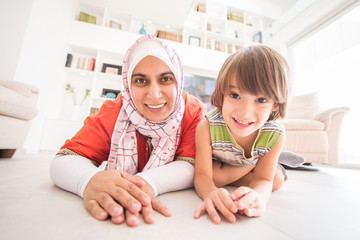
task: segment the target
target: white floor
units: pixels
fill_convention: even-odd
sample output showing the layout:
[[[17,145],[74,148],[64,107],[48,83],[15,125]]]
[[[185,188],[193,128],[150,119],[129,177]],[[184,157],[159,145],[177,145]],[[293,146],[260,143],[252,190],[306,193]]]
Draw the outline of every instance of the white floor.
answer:
[[[360,239],[360,170],[356,170],[326,167],[321,167],[319,172],[288,171],[289,178],[282,189],[272,195],[265,214],[259,218],[250,218],[239,216],[236,224],[230,224],[224,221],[218,225],[213,224],[206,215],[198,220],[191,219],[194,209],[200,201],[193,189],[161,195],[160,200],[169,207],[174,214],[169,219],[156,214],[156,224],[148,225],[143,222],[136,228],[130,228],[125,225],[114,225],[109,221],[101,222],[94,219],[86,212],[81,198],[55,187],[51,182],[48,171],[50,162],[54,153],[46,153],[38,154],[26,154],[18,153],[11,159],[0,159],[0,238],[5,240],[12,239],[305,239]]]

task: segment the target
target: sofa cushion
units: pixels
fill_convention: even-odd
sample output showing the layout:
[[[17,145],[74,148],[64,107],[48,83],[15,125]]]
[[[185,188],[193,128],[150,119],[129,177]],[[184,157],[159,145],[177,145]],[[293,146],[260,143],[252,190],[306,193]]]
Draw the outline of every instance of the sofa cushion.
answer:
[[[0,115],[3,115],[24,120],[30,120],[36,116],[38,111],[37,108],[37,102],[38,94],[29,94],[31,95],[21,93],[0,85]]]
[[[287,131],[303,131],[301,130],[308,131],[324,131],[325,129],[325,124],[322,122],[314,120],[300,119],[283,119],[282,122],[284,126]]]
[[[288,108],[287,118],[292,119],[313,119],[320,111],[321,110],[319,100],[319,94],[317,93],[312,93],[308,94],[302,95],[292,97]]]

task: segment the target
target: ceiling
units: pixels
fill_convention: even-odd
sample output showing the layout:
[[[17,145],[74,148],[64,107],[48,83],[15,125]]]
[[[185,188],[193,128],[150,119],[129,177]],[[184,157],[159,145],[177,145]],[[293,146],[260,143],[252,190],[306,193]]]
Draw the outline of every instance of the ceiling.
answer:
[[[204,2],[205,0],[146,0],[80,0],[81,2],[85,2],[96,5],[106,7],[111,7],[118,9],[139,19],[150,20],[155,23],[166,23],[166,24],[177,28],[182,27],[190,9],[194,1],[197,2]],[[251,3],[249,4],[249,0],[211,0],[234,8],[243,9],[245,5],[253,5],[249,11],[260,11],[257,14],[265,17],[266,21],[265,25],[268,25],[274,22],[285,14],[295,17],[293,15],[299,14],[299,6],[305,8],[304,6],[315,1],[313,0],[251,0]],[[291,13],[291,9],[297,4],[296,10]],[[287,18],[288,21],[289,16]]]

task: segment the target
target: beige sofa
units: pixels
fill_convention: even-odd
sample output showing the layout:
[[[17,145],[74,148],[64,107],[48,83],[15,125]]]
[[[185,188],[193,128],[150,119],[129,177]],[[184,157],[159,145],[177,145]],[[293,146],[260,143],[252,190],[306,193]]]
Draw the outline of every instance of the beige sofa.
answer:
[[[31,124],[31,120],[38,114],[37,103],[39,91],[36,87],[25,83],[13,81],[0,81],[0,158],[11,158],[17,149],[22,147],[25,141]]]
[[[291,151],[300,154],[305,157],[306,163],[316,163],[332,165],[337,165],[339,161],[338,159],[339,143],[339,135],[343,118],[344,116],[350,109],[349,107],[339,107],[333,108],[323,111],[320,108],[319,94],[314,93],[298,96],[293,96],[289,105],[287,118],[282,120],[287,132],[284,150]]]

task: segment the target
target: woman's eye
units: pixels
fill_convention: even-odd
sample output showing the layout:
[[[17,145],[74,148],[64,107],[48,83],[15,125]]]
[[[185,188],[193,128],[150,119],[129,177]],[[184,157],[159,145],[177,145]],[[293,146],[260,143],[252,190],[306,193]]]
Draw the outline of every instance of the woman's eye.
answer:
[[[260,103],[264,103],[269,102],[264,98],[258,98],[256,101]]]
[[[172,77],[163,77],[162,79],[161,77],[161,82],[164,83],[170,83],[172,81]]]
[[[239,95],[235,93],[231,93],[230,96],[230,97],[234,99],[238,99],[241,97]]]
[[[142,84],[146,83],[146,79],[140,78],[136,79],[134,81],[135,84]]]

